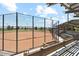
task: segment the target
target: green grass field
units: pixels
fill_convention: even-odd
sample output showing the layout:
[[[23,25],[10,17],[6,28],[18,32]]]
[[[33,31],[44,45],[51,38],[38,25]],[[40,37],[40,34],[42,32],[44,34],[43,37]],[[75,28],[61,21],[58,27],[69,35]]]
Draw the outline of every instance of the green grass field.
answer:
[[[32,29],[20,29],[17,31],[22,32],[32,31]],[[4,29],[4,32],[16,32],[16,29],[10,30]],[[43,29],[41,30],[39,29],[33,31],[39,31],[43,32],[45,30]],[[3,31],[1,30],[0,30],[1,33]]]

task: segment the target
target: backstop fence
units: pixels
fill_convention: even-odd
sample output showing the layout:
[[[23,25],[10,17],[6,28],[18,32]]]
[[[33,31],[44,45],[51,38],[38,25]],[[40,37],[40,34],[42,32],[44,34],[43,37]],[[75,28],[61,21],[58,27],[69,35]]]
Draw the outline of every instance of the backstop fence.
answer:
[[[54,41],[56,41],[57,37],[55,40],[55,34],[54,29],[56,32],[56,28],[57,30],[58,28],[57,24],[58,26],[58,21],[53,21],[55,20],[45,18],[39,17],[28,15],[27,15],[20,13],[16,13],[18,12],[14,13],[0,15],[0,50],[3,51],[7,51],[15,53],[20,53],[18,52],[26,51],[30,49],[36,48],[37,47],[41,47],[43,44],[48,43]]]

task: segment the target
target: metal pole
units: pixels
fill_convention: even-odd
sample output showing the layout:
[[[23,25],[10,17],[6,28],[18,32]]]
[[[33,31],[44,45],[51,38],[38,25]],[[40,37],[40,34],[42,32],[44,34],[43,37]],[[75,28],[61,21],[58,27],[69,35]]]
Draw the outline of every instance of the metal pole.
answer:
[[[4,14],[2,17],[2,51],[4,51]]]
[[[51,28],[52,32],[52,41],[53,39],[53,32],[54,34],[53,29],[53,19],[52,21],[52,30]]]
[[[67,23],[68,21],[67,29],[68,31],[69,19],[69,12],[67,15]]]
[[[18,13],[16,11],[16,53],[18,53]]]
[[[32,16],[32,48],[34,48],[34,16]]]
[[[44,17],[44,44],[46,41],[46,19]]]
[[[58,41],[59,39],[59,33],[60,35],[59,30],[60,30],[59,27],[59,20],[58,23]]]

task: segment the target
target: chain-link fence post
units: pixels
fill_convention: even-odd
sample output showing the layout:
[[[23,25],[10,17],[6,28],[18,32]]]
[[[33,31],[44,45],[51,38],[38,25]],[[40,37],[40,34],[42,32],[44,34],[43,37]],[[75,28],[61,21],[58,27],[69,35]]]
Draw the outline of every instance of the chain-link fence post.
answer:
[[[16,53],[18,53],[18,13],[16,11]]]
[[[44,43],[46,43],[46,19],[44,17]]]
[[[4,14],[2,17],[2,51],[4,51]]]
[[[32,16],[32,48],[34,48],[34,16]]]

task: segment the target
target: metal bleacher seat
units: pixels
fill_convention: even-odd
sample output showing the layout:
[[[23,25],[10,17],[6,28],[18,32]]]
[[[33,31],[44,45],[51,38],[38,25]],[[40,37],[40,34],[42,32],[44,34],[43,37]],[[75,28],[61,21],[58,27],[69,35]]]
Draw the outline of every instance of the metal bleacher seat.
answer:
[[[53,54],[52,56],[75,56],[79,55],[79,42],[75,43],[77,42],[73,42],[72,44],[68,45],[64,48]]]

